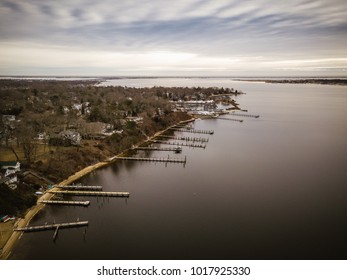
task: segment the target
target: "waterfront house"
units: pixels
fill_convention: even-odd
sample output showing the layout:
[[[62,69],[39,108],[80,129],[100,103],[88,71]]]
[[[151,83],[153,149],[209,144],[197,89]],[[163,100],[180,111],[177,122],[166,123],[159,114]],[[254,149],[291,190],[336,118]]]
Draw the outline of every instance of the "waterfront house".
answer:
[[[9,179],[7,182],[8,185],[13,184],[18,182],[17,174],[13,173],[12,173],[7,176],[5,177]]]
[[[132,117],[128,116],[130,117],[126,117],[126,121],[129,122],[135,122],[137,124],[142,124],[144,119],[142,118],[144,117]]]
[[[60,132],[60,136],[65,139],[70,140],[71,145],[76,145],[74,146],[80,145],[81,137],[79,132],[71,130],[67,130]]]
[[[0,186],[5,186],[13,190],[17,188],[17,183],[18,181],[17,174],[11,174],[5,177],[2,169],[0,172]]]
[[[20,163],[17,161],[0,161],[0,169],[3,169],[7,171],[8,170],[10,170],[9,174],[17,172],[21,171],[20,170]]]
[[[49,140],[49,136],[44,132],[42,133],[38,133],[36,138],[34,139],[40,142],[45,142]]]
[[[15,115],[2,115],[2,119],[3,123],[8,123],[16,120],[16,119]]]
[[[58,134],[54,134],[50,136],[49,143],[50,145],[63,146],[68,146],[72,145],[75,146],[79,146],[81,141],[81,136],[79,132],[72,130],[66,130],[62,131]]]

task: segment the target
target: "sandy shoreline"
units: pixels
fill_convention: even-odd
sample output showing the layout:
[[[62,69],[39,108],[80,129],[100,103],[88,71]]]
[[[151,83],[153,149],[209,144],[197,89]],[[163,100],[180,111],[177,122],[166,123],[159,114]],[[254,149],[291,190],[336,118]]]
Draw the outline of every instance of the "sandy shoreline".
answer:
[[[56,185],[68,185],[88,174],[97,169],[107,165],[117,160],[117,156],[122,156],[127,150],[105,161],[96,163],[96,164],[87,167],[77,172],[61,182]],[[24,227],[28,226],[30,222],[37,213],[44,208],[45,204],[41,203],[42,200],[49,200],[55,195],[51,193],[46,192],[37,200],[37,204],[29,209],[26,214],[24,218],[20,218],[14,225],[14,227]],[[10,256],[11,252],[15,245],[18,240],[23,233],[18,231],[14,231],[10,237],[3,248],[0,256],[0,260],[5,260]],[[136,145],[136,147],[144,144],[144,143],[152,141],[152,140],[176,125],[190,123],[188,122],[193,122],[196,118],[192,118],[185,121],[181,121],[163,130],[156,133],[152,136],[146,140]],[[51,190],[57,189],[54,186]]]

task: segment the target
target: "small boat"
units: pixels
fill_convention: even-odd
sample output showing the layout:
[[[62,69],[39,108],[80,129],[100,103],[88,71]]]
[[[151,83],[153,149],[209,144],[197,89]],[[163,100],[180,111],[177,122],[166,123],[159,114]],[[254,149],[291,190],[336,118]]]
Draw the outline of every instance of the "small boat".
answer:
[[[14,220],[16,218],[12,216],[8,216],[4,219],[3,220],[4,223],[10,221],[10,220]]]
[[[175,148],[174,152],[177,153],[181,153],[182,152],[182,148],[183,147],[179,146]]]
[[[0,217],[0,222],[6,222],[4,221],[10,217],[9,215],[5,215],[5,216]]]

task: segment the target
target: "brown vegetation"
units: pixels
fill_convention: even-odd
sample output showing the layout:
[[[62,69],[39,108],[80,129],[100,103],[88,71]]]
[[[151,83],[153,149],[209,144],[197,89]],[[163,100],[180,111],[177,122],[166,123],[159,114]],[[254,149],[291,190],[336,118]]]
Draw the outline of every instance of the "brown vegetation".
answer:
[[[34,171],[38,176],[34,181],[26,177],[21,178],[22,187],[32,193],[31,187],[37,188],[41,186],[45,189],[48,181],[55,183],[59,182],[85,167],[107,159],[131,147],[173,124],[191,117],[183,112],[173,112],[173,106],[171,101],[184,100],[203,100],[213,95],[230,94],[238,94],[237,91],[220,88],[167,88],[163,87],[143,88],[131,88],[118,86],[102,87],[96,85],[96,81],[60,81],[26,80],[0,80],[0,114],[15,116],[15,121],[0,117],[0,129],[1,151],[0,160],[18,160],[26,170]],[[18,206],[13,209],[7,205],[5,200],[0,201],[1,206],[6,205],[7,211],[12,213],[20,211],[31,205],[33,199],[21,194],[13,204]],[[59,140],[61,132],[72,130],[82,136],[82,140],[74,143],[65,139]],[[20,197],[25,197],[29,204],[24,203]],[[142,121],[138,122],[132,118],[137,118]],[[48,141],[49,137],[56,141]]]

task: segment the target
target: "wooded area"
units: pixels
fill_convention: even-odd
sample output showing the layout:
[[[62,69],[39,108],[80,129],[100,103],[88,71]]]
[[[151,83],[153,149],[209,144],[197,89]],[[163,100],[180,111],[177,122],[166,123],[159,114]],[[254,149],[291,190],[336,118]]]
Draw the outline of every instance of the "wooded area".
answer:
[[[191,117],[185,112],[175,110],[174,102],[180,100],[205,100],[214,95],[237,93],[230,89],[216,88],[187,88],[171,87],[133,88],[117,86],[102,87],[97,85],[97,81],[86,80],[80,81],[30,80],[19,79],[4,80],[0,81],[0,112],[2,116],[0,120],[0,161],[9,160],[21,162],[22,170],[35,172],[38,176],[20,176],[20,181],[16,190],[10,190],[14,194],[10,200],[11,193],[2,186],[0,190],[0,201],[1,209],[7,213],[12,213],[22,210],[22,205],[29,206],[35,203],[33,190],[47,187],[48,182],[56,183],[87,166],[106,159],[119,153],[146,139],[155,133],[173,124]]]

